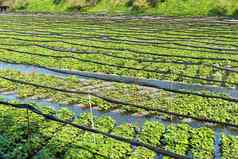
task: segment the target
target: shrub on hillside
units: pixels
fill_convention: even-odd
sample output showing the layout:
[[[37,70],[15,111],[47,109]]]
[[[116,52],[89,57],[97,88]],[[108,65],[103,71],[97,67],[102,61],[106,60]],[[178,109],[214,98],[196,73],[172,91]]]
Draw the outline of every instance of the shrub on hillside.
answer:
[[[147,0],[129,0],[127,4],[129,8],[130,7],[132,11],[137,13],[138,12],[142,12],[147,9],[148,9],[150,5],[149,4]]]
[[[65,0],[53,0],[53,4],[57,5],[64,1]]]
[[[149,3],[151,7],[156,7],[156,5],[162,3],[166,1],[167,0],[148,0]]]
[[[112,0],[112,3],[115,5],[126,5],[128,2],[128,0]]]
[[[65,2],[68,6],[68,10],[81,10],[81,8],[92,6],[96,5],[99,0],[65,0]]]
[[[224,16],[227,15],[227,11],[226,8],[219,6],[216,7],[211,9],[208,13],[208,15],[213,16],[218,16],[216,15],[220,16]]]
[[[147,9],[151,7],[156,7],[158,3],[159,4],[164,2],[167,0],[129,0],[128,2],[128,6],[130,6],[135,10],[143,10]]]
[[[238,9],[237,9],[232,13],[232,17],[233,16],[237,18],[238,18]]]
[[[145,9],[149,8],[149,4],[147,0],[135,0],[133,4],[133,7],[140,9]]]
[[[22,10],[26,9],[28,5],[28,1],[26,0],[15,0],[14,7],[15,9]]]
[[[84,7],[82,6],[96,5],[98,1],[99,3],[99,0],[98,0],[66,0],[64,1],[72,6],[79,6]]]

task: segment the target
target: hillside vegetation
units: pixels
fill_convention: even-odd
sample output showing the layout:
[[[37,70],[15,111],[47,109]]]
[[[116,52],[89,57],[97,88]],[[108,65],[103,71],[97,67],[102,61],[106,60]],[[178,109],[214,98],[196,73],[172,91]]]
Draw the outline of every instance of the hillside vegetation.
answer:
[[[139,14],[154,15],[185,16],[200,16],[207,15],[212,16],[216,15],[231,16],[238,16],[238,0],[0,0],[0,3],[6,4],[11,6],[12,10],[20,11],[21,10],[33,12],[71,12],[71,11],[91,13],[122,14],[132,14],[136,15]]]

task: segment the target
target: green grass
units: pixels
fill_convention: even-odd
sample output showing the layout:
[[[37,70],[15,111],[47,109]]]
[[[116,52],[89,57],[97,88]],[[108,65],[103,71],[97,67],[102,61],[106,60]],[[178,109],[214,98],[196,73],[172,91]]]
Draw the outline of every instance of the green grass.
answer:
[[[26,11],[33,12],[61,12],[65,11],[68,7],[68,5],[61,3],[57,5],[54,4],[52,0],[30,0],[26,8]]]
[[[189,0],[185,1],[177,0],[167,0],[167,1],[163,3],[159,3],[154,7],[151,6],[147,8],[135,8],[127,6],[126,4],[116,5],[109,2],[109,3],[105,0],[103,0],[99,2],[97,6],[90,8],[86,9],[86,12],[98,12],[98,13],[102,12],[111,13],[111,14],[121,12],[128,14],[137,14],[156,15],[162,15],[169,16],[167,15],[174,16],[183,16],[185,15],[190,16],[207,15],[211,15],[211,11],[215,8],[219,6],[220,6],[218,2],[213,0]]]
[[[162,15],[173,15],[171,16],[180,15],[193,15],[191,16],[200,15],[208,15],[211,8],[214,8],[215,4],[213,0],[190,0],[185,2],[180,0],[169,0],[159,5],[155,8],[151,9],[145,12]]]
[[[121,13],[129,13],[129,10],[127,6],[122,4],[118,4],[118,5],[112,2],[113,1],[108,2],[108,0],[101,0],[96,6],[90,7],[83,10],[83,11],[91,13],[106,13],[110,14]]]
[[[63,12],[78,11],[86,13],[105,13],[110,15],[115,14],[121,13],[125,14],[142,15],[152,15],[175,16],[220,16],[218,15],[227,16],[238,16],[238,0],[167,0],[164,2],[159,2],[154,6],[149,5],[145,2],[140,2],[140,7],[136,6],[135,3],[128,4],[128,0],[124,0],[119,1],[113,0],[103,0],[99,1],[96,5],[92,5],[88,6],[85,2],[77,0],[70,0],[58,1],[60,2],[55,4],[53,0],[15,0],[15,2],[8,0],[4,0],[9,4],[16,10],[22,10],[32,12]],[[134,1],[140,1],[136,0]]]

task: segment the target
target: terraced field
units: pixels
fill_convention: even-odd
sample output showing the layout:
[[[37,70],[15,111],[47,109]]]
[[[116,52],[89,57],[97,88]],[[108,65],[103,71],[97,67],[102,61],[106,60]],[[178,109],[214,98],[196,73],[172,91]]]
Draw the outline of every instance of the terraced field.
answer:
[[[0,158],[77,158],[81,159],[90,158],[109,158],[150,159],[165,158],[232,159],[238,157],[238,92],[237,88],[238,76],[238,22],[222,18],[186,18],[164,17],[118,17],[47,15],[43,16],[33,15],[18,15],[10,14],[0,16],[0,87],[1,93],[0,108],[2,113],[0,131]]]

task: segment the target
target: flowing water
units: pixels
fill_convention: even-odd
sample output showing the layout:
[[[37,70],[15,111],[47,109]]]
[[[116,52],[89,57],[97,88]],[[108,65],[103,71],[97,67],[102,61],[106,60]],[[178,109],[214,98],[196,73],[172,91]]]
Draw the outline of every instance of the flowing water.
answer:
[[[209,126],[205,123],[199,122],[189,119],[190,120],[170,121],[163,120],[159,117],[153,116],[154,117],[144,116],[135,116],[128,114],[123,114],[119,112],[115,111],[105,112],[98,111],[97,109],[93,109],[93,115],[98,116],[106,115],[110,116],[115,120],[117,124],[130,123],[135,124],[141,128],[146,121],[158,121],[167,126],[170,124],[177,124],[185,121],[187,123],[193,128],[197,128],[205,126]],[[6,101],[16,100],[20,102],[25,103],[31,102],[36,104],[41,105],[47,106],[55,110],[59,110],[61,108],[67,108],[73,112],[74,112],[76,116],[80,116],[81,113],[86,112],[90,112],[90,109],[83,108],[78,105],[67,105],[56,103],[50,102],[47,100],[37,100],[28,98],[26,99],[21,99],[17,97],[16,93],[12,92],[13,93],[6,93],[0,94]],[[0,62],[0,70],[13,69],[25,73],[29,73],[33,72],[47,75],[51,75],[59,77],[64,78],[71,75],[67,75],[50,71],[46,69],[40,68],[33,66],[29,66],[18,64],[12,64]],[[156,80],[158,81],[152,81],[158,83],[164,87],[175,88],[185,88],[198,90],[202,87],[215,92],[222,92],[226,91],[231,97],[238,98],[238,90],[234,89],[218,88],[214,88],[209,86],[191,85],[189,86],[185,84],[179,84]],[[217,159],[221,158],[220,143],[221,145],[221,136],[222,132],[227,135],[233,135],[238,136],[238,132],[229,128],[222,128],[214,126],[210,126],[215,132],[214,154],[214,158]],[[162,155],[158,155],[155,159],[160,159],[164,157]]]

